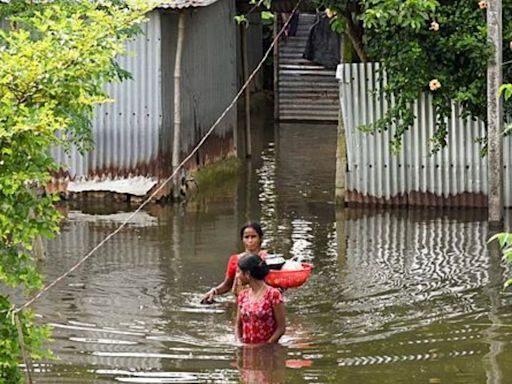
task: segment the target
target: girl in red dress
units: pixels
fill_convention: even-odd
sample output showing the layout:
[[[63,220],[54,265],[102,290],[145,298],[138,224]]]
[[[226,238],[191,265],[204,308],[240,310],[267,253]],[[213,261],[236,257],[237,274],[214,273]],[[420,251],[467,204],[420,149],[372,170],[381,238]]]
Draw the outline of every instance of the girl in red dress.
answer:
[[[245,251],[241,253],[232,255],[229,259],[226,270],[225,277],[222,283],[219,284],[208,291],[203,297],[201,301],[203,303],[212,303],[215,296],[224,294],[232,290],[237,296],[242,287],[237,278],[236,279],[237,264],[241,256],[248,254],[256,254],[263,258],[267,257],[267,252],[261,249],[261,246],[263,238],[263,232],[259,223],[252,222],[245,225],[241,228],[240,235]]]
[[[241,282],[250,286],[239,293],[237,300],[238,307],[235,330],[237,339],[242,342],[248,344],[277,343],[281,337],[285,333],[286,325],[286,320],[285,311],[282,294],[278,289],[268,286],[264,281],[265,276],[269,273],[269,269],[264,260],[257,255],[246,255],[239,258],[237,276]]]

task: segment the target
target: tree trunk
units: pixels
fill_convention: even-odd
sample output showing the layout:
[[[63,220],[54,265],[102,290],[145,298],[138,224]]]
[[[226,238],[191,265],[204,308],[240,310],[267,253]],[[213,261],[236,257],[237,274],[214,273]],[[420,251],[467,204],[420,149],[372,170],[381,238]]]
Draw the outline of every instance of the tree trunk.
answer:
[[[363,43],[363,32],[360,26],[357,25],[352,18],[352,13],[349,12],[343,15],[344,19],[347,24],[347,29],[345,32],[349,38],[351,43],[359,58],[363,62],[368,62],[368,56],[364,50]]]
[[[362,41],[362,31],[360,27],[354,23],[351,12],[347,14],[343,14],[347,25],[346,33],[350,40],[361,62],[368,62],[368,57],[364,49]]]

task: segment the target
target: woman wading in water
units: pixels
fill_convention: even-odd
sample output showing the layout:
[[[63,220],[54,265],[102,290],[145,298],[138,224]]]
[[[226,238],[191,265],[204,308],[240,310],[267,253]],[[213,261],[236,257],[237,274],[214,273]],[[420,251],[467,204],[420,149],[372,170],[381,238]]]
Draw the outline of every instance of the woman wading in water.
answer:
[[[243,284],[247,284],[249,288],[242,290],[237,298],[238,309],[235,326],[236,339],[245,344],[277,343],[281,337],[285,333],[286,325],[286,320],[285,311],[282,294],[279,290],[268,285],[263,281],[269,272],[267,264],[257,255],[245,255],[238,260],[238,267],[237,276]]]
[[[243,226],[240,231],[240,235],[244,248],[244,252],[232,255],[229,259],[226,270],[224,281],[211,289],[204,295],[201,301],[203,303],[212,303],[215,296],[222,295],[232,290],[236,296],[243,288],[243,287],[236,275],[238,262],[241,257],[245,255],[257,255],[263,259],[267,257],[267,252],[261,249],[263,237],[263,232],[259,223],[255,222],[251,222]]]

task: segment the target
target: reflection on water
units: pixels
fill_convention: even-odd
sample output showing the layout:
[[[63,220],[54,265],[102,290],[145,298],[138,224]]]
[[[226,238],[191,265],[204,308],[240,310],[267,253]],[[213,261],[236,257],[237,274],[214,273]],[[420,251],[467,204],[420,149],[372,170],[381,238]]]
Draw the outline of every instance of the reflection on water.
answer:
[[[54,326],[53,348],[59,360],[37,364],[37,383],[241,383],[412,383],[504,383],[512,375],[510,342],[512,338],[511,295],[500,288],[509,271],[500,262],[499,253],[487,247],[488,230],[484,211],[431,209],[403,210],[335,209],[333,202],[335,127],[323,125],[283,124],[264,136],[268,139],[254,145],[262,154],[249,163],[237,186],[219,196],[203,196],[183,206],[152,206],[135,216],[128,225],[79,270],[45,296],[35,307],[41,321]],[[234,298],[226,296],[209,306],[199,304],[200,295],[222,278],[228,256],[238,248],[238,229],[249,217],[261,220],[266,233],[265,246],[274,252],[310,258],[315,265],[313,276],[304,288],[285,292],[289,326],[281,345],[250,349],[236,344],[233,334]],[[48,258],[44,271],[50,280],[60,274],[123,222],[130,207],[110,204],[106,207],[68,206],[61,235],[47,244]]]

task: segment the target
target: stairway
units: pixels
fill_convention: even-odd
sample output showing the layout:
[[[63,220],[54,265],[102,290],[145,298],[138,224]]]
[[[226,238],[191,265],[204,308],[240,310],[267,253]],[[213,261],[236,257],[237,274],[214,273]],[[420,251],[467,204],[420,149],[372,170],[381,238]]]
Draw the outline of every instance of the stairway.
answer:
[[[308,37],[309,31],[315,20],[315,14],[300,14],[296,36],[284,37],[279,41],[278,76],[278,108],[280,120],[338,121],[339,107],[339,91],[338,82],[335,76],[336,72],[334,69],[328,69],[307,60],[302,57]]]

